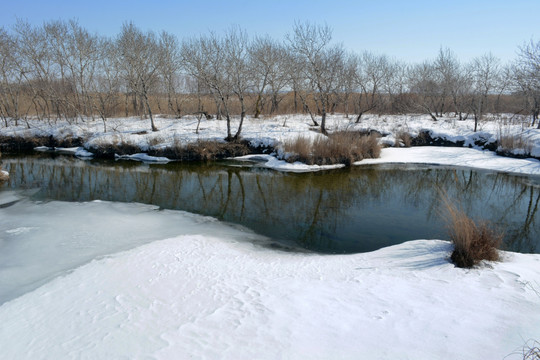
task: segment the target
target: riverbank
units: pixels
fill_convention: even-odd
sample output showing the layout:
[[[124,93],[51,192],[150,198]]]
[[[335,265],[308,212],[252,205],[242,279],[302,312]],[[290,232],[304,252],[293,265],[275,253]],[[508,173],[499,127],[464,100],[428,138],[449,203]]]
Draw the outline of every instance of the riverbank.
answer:
[[[237,143],[227,143],[223,140],[226,133],[226,122],[214,119],[204,120],[199,124],[197,117],[187,116],[180,119],[157,117],[156,122],[159,131],[153,132],[149,130],[147,119],[133,118],[117,118],[108,120],[105,130],[102,121],[87,120],[46,122],[34,120],[28,120],[29,129],[22,121],[17,127],[12,120],[9,127],[0,128],[0,151],[9,152],[32,151],[35,147],[60,148],[81,148],[95,157],[113,158],[117,155],[131,155],[143,153],[151,157],[165,157],[171,160],[212,160],[251,154],[272,154],[279,159],[288,159],[283,150],[283,143],[302,137],[312,140],[322,136],[307,115],[282,115],[273,117],[257,119],[248,117],[243,125],[242,141]],[[330,115],[327,120],[329,132],[349,131],[366,134],[378,134],[381,145],[389,147],[427,146],[462,147],[494,151],[499,155],[521,158],[540,158],[540,129],[527,127],[527,119],[522,116],[501,115],[488,118],[480,123],[478,132],[474,132],[474,120],[459,121],[456,117],[444,117],[436,122],[424,115],[365,115],[358,124],[343,115]],[[236,126],[234,119],[231,126]]]

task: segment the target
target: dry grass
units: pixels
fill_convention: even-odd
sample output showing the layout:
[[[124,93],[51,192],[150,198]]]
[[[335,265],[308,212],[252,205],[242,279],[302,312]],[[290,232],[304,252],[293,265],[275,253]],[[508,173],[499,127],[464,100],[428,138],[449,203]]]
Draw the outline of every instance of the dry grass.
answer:
[[[291,154],[287,159],[288,162],[300,161],[310,165],[315,164],[320,165],[341,164],[350,165],[354,162],[367,158],[376,158],[380,156],[381,149],[376,135],[364,135],[353,132],[337,132],[325,137],[319,137],[312,141],[308,138],[301,136],[294,140],[284,143],[284,151]]]
[[[526,360],[540,360],[540,342],[531,340],[531,341],[527,342],[523,350],[523,359]]]
[[[532,149],[532,143],[521,135],[505,135],[499,134],[498,141],[499,146],[498,151],[505,154],[512,154],[516,155],[530,156]]]
[[[396,133],[394,146],[397,147],[411,147],[411,144],[412,140],[411,136],[408,132],[402,131],[400,131]]]
[[[175,139],[175,143],[173,147],[160,149],[152,149],[148,151],[148,154],[152,156],[162,156],[181,161],[211,161],[231,157],[247,155],[250,151],[248,144],[243,142],[220,142],[208,140],[200,140],[194,143],[183,145]]]
[[[312,148],[312,140],[308,137],[301,135],[294,139],[290,139],[284,142],[284,148],[285,152],[291,154],[287,160],[291,162],[300,161],[304,162],[309,160],[311,156]]]
[[[483,221],[477,223],[472,219],[461,209],[451,202],[447,196],[443,194],[442,201],[446,213],[444,218],[447,222],[450,238],[454,245],[454,250],[451,255],[451,260],[457,267],[464,268],[471,268],[479,263],[483,260],[494,261],[499,261],[498,249],[502,243],[503,238],[503,234],[493,229],[488,222]]]

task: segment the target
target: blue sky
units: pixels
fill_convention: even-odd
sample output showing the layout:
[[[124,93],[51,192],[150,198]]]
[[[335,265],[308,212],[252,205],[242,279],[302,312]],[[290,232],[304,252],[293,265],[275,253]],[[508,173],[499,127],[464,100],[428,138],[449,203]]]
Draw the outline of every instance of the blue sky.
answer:
[[[129,1],[95,0],[81,2],[74,0],[1,0],[0,26],[10,27],[20,18],[38,26],[46,21],[77,19],[80,24],[91,32],[109,36],[118,34],[124,22],[133,21],[140,29],[157,31],[165,30],[181,38],[195,36],[213,31],[220,34],[232,25],[239,25],[251,34],[268,35],[281,40],[292,28],[295,21],[327,24],[333,29],[334,41],[343,43],[347,49],[359,52],[366,50],[412,62],[417,62],[435,57],[440,47],[447,47],[454,51],[461,60],[465,61],[489,52],[505,61],[513,60],[518,46],[531,39],[540,40],[540,0],[474,1],[453,0],[409,1],[381,0],[377,1],[327,0],[281,0],[265,1],[249,0],[149,1],[133,0]]]

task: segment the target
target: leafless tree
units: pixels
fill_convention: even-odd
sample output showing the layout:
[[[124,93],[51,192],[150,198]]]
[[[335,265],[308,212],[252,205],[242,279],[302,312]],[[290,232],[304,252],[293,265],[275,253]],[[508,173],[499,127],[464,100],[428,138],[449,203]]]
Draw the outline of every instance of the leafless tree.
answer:
[[[270,113],[276,111],[279,105],[280,99],[279,94],[285,87],[287,83],[285,64],[285,50],[282,45],[268,36],[256,37],[251,44],[249,48],[249,53],[250,65],[252,76],[252,81],[256,95],[254,114],[254,118],[258,118],[266,102],[266,97],[270,95],[271,104]]]
[[[532,40],[530,42],[526,43],[519,48],[517,61],[514,65],[514,78],[517,90],[524,96],[527,109],[531,114],[532,118],[531,126],[534,126],[540,114],[540,41],[536,42]],[[538,123],[538,128],[540,128],[540,120]]]
[[[184,66],[188,73],[195,78],[199,82],[199,86],[207,89],[215,100],[218,111],[218,119],[222,106],[227,123],[227,139],[232,139],[230,103],[232,92],[232,79],[229,79],[226,70],[228,67],[226,53],[224,47],[224,41],[212,33],[210,35],[184,41],[182,45],[182,57]]]
[[[387,57],[383,55],[375,55],[369,52],[365,52],[358,58],[356,76],[356,81],[358,89],[358,93],[356,103],[356,112],[357,114],[356,123],[360,122],[361,117],[365,113],[375,109],[380,106],[382,101],[383,83],[391,71],[391,66]]]
[[[8,125],[8,118],[13,119],[17,123],[21,115],[20,103],[20,99],[23,92],[23,83],[24,77],[23,70],[19,61],[18,48],[18,44],[14,37],[3,28],[0,28],[0,116],[4,121],[6,128]]]
[[[416,97],[412,102],[412,108],[420,111],[429,115],[435,121],[437,121],[437,111],[440,107],[441,95],[441,87],[438,78],[435,66],[432,62],[426,61],[410,68],[409,75],[409,83],[411,94]]]
[[[160,35],[160,47],[163,54],[161,58],[162,63],[160,67],[160,73],[167,95],[168,110],[173,113],[179,118],[181,115],[181,108],[177,93],[177,88],[179,84],[179,75],[181,67],[181,62],[180,49],[177,38],[173,35],[163,31]]]
[[[411,108],[409,104],[410,100],[408,83],[409,65],[406,63],[389,59],[388,62],[387,70],[383,79],[382,85],[384,94],[387,98],[389,107],[381,107],[378,113],[381,114],[384,109],[396,113],[405,113]]]
[[[90,98],[92,111],[98,113],[103,122],[104,132],[108,131],[106,123],[108,117],[113,116],[116,111],[119,101],[119,96],[121,89],[121,77],[120,75],[121,69],[119,61],[120,56],[117,55],[118,48],[114,42],[108,39],[101,39],[98,48],[99,48],[98,61],[96,65],[96,73],[89,85],[89,90],[92,95]]]
[[[20,68],[21,73],[30,92],[31,101],[35,107],[38,118],[45,118],[50,121],[52,114],[51,107],[57,98],[56,94],[55,81],[58,77],[55,73],[55,68],[48,38],[46,33],[43,28],[35,28],[30,24],[19,19],[13,28],[15,34],[19,52],[18,52]]]
[[[346,118],[348,118],[350,111],[349,104],[351,99],[357,90],[356,78],[358,66],[358,57],[353,53],[349,53],[345,55],[343,65],[341,69],[340,76],[339,84],[340,84],[338,91],[334,95],[335,101],[333,105],[335,106],[340,103],[344,104],[344,109]]]
[[[480,57],[474,59],[470,66],[472,85],[471,91],[469,95],[469,105],[475,121],[474,131],[476,132],[478,127],[478,123],[488,109],[488,95],[493,94],[500,85],[500,60],[492,55],[491,52]]]
[[[452,104],[455,114],[461,117],[462,109],[462,105],[460,101],[460,95],[462,91],[463,81],[464,81],[462,67],[457,58],[454,52],[447,48],[441,48],[437,57],[434,63],[435,68],[438,75],[438,80],[440,88],[439,92],[440,96],[438,113],[439,117],[446,113]]]
[[[339,87],[339,74],[343,71],[345,54],[342,46],[338,45],[330,46],[330,42],[332,37],[332,30],[327,26],[313,25],[309,23],[296,23],[292,33],[287,36],[291,49],[295,56],[297,68],[300,72],[300,76],[313,94],[315,103],[321,116],[321,121],[320,125],[322,134],[327,134],[326,125],[326,117],[330,107],[332,94],[336,92]],[[305,102],[303,106],[308,106]]]
[[[157,38],[153,32],[144,33],[132,23],[128,23],[123,25],[121,33],[117,40],[118,52],[122,74],[127,84],[129,90],[142,99],[151,123],[151,131],[157,131],[154,121],[152,111],[149,100],[149,94],[158,81],[160,69],[163,63],[164,54]]]
[[[231,136],[230,125],[230,118],[227,119],[227,124],[228,132],[226,141],[234,141],[239,140],[241,133],[243,124],[246,114],[246,97],[250,91],[251,87],[250,76],[249,51],[249,39],[246,32],[239,28],[234,27],[229,30],[222,41],[222,47],[224,51],[225,61],[223,69],[231,91],[237,98],[240,104],[240,119],[238,127],[234,136]]]

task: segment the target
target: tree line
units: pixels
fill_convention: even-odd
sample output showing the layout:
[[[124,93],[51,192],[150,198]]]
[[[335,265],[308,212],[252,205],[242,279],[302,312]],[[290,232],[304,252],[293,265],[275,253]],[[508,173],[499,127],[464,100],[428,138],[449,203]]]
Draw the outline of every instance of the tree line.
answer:
[[[474,118],[476,124],[487,113],[513,112],[531,115],[531,125],[535,127],[540,111],[540,42],[531,41],[518,48],[516,60],[506,65],[489,53],[478,57],[467,63],[462,63],[450,49],[441,48],[435,58],[416,64],[411,64],[367,51],[355,53],[332,41],[331,27],[308,23],[296,23],[284,39],[277,40],[268,36],[251,37],[240,27],[232,27],[223,34],[212,33],[182,40],[167,32],[143,31],[132,23],[125,23],[117,37],[110,38],[90,33],[75,21],[53,21],[37,26],[19,20],[12,28],[0,28],[0,116],[6,126],[12,121],[19,122],[35,116],[48,122],[63,118],[71,122],[100,117],[105,129],[109,117],[137,115],[148,117],[152,131],[158,130],[154,122],[155,114],[213,116],[227,121],[227,140],[239,139],[246,115],[257,117],[287,112],[303,112],[309,114],[314,125],[326,133],[326,114],[339,111],[359,122],[365,113],[427,113],[433,120],[450,113],[461,119]],[[231,124],[232,117],[240,118],[234,130]]]

